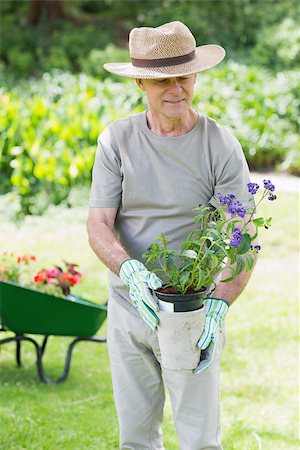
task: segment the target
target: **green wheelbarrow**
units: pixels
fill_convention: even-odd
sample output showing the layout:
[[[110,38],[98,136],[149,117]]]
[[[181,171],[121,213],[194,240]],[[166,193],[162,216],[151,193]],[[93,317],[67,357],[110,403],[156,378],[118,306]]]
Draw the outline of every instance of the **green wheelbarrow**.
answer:
[[[16,335],[0,340],[0,345],[13,341],[16,341],[16,359],[18,367],[21,367],[21,341],[29,341],[35,346],[37,357],[37,369],[40,380],[45,383],[61,383],[68,377],[73,347],[80,341],[101,342],[106,342],[106,338],[94,336],[105,320],[107,315],[107,305],[100,305],[75,295],[70,296],[70,299],[59,298],[42,292],[38,290],[21,286],[12,282],[0,281],[0,332],[12,331]],[[52,381],[45,376],[42,359],[48,339],[50,335],[75,337],[68,347],[63,375],[56,380]],[[25,334],[35,334],[45,336],[41,345],[34,339]]]

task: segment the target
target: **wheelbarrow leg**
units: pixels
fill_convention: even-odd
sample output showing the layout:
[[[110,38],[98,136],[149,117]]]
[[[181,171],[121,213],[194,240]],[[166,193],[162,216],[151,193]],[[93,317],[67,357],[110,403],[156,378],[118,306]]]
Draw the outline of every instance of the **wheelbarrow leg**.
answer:
[[[42,362],[42,349],[37,342],[33,339],[29,337],[22,335],[15,335],[14,337],[10,337],[2,340],[0,340],[0,344],[4,344],[6,343],[15,341],[16,343],[16,349],[17,354],[16,355],[18,366],[19,368],[21,364],[20,356],[21,342],[22,341],[26,341],[30,342],[35,346],[37,357],[37,362],[38,374],[41,381],[48,384],[52,381],[45,377]]]
[[[49,336],[45,336],[41,347],[34,339],[24,336],[16,336],[16,339],[20,340],[25,340],[33,343],[36,349],[37,357],[37,365],[39,377],[41,381],[47,384],[51,384],[53,383],[57,384],[61,383],[65,381],[69,373],[72,354],[73,349],[75,345],[79,342],[84,341],[92,342],[105,343],[107,338],[95,336],[91,337],[80,337],[76,338],[70,343],[68,348],[67,353],[64,371],[62,376],[55,380],[51,380],[45,376],[44,371],[42,360],[43,355]]]
[[[91,337],[79,337],[74,339],[69,345],[66,358],[65,367],[63,374],[63,375],[56,380],[56,384],[61,383],[66,380],[67,377],[69,373],[72,354],[75,345],[79,342],[84,341],[95,342],[104,343],[106,342],[106,338],[99,337],[95,336]]]
[[[13,337],[11,337],[0,340],[0,345],[3,344],[11,342],[16,342],[16,358],[17,366],[20,367],[21,367],[21,345],[22,335],[16,335]],[[3,331],[7,331],[5,330],[0,330]]]
[[[37,368],[39,377],[42,382],[47,384],[56,383],[56,384],[61,383],[66,380],[69,373],[71,361],[72,353],[74,347],[78,342],[85,341],[92,342],[105,343],[107,338],[95,336],[91,337],[80,337],[76,338],[70,343],[68,348],[67,353],[64,371],[62,375],[58,379],[54,380],[49,379],[45,375],[43,366],[42,359],[46,346],[49,336],[45,336],[41,346],[32,338],[22,335],[14,335],[16,336],[0,340],[0,344],[4,344],[10,342],[16,342],[16,356],[18,367],[21,367],[21,341],[26,341],[31,342],[34,346],[36,350],[37,358]]]
[[[17,365],[20,369],[21,365],[21,342],[20,340],[16,340],[16,359]]]
[[[47,334],[46,337],[45,335],[42,343],[41,350],[41,352],[43,356],[46,347],[49,336]]]
[[[16,335],[16,360],[18,368],[20,368],[22,366],[21,359],[21,343],[23,335]]]
[[[41,346],[32,338],[26,336],[20,335],[22,336],[17,336],[15,337],[17,341],[18,342],[22,341],[26,341],[30,342],[35,346],[37,357],[37,364],[38,374],[41,381],[47,384],[51,383],[51,380],[49,379],[45,376],[43,367],[42,360],[43,351]]]

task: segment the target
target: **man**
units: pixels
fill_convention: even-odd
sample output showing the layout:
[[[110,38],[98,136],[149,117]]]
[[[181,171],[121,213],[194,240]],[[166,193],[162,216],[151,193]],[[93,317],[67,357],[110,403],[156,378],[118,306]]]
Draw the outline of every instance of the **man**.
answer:
[[[103,65],[107,70],[115,74],[136,79],[137,86],[147,94],[149,110],[111,123],[100,135],[93,171],[88,228],[90,245],[103,263],[110,269],[111,286],[108,307],[108,344],[115,401],[120,428],[120,449],[147,450],[163,450],[161,427],[163,417],[164,385],[169,389],[175,423],[181,450],[222,449],[220,430],[219,379],[220,353],[224,345],[222,325],[229,306],[238,296],[248,281],[249,273],[243,273],[234,282],[218,284],[211,298],[206,299],[206,325],[198,344],[204,357],[196,371],[172,371],[161,366],[160,352],[156,332],[158,307],[149,290],[162,286],[161,280],[147,269],[142,261],[142,255],[161,232],[172,238],[173,248],[178,248],[186,236],[193,228],[193,208],[200,204],[214,204],[214,195],[232,193],[242,202],[247,201],[249,196],[246,185],[249,180],[248,168],[240,145],[228,130],[193,109],[192,104],[196,73],[210,68],[221,62],[225,55],[224,49],[217,45],[206,45],[196,48],[196,42],[189,29],[181,22],[172,22],[156,28],[136,28],[131,31],[129,39],[130,63],[112,63]]]

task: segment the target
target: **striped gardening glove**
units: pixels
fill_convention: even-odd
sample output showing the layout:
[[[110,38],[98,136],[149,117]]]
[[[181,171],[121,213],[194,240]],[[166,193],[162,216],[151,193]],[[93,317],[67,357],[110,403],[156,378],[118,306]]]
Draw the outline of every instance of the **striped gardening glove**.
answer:
[[[217,341],[222,323],[223,319],[224,320],[229,308],[228,304],[225,300],[221,299],[213,298],[206,298],[203,302],[206,308],[206,316],[204,330],[202,334],[198,343],[198,347],[202,350],[204,350],[208,347],[211,342],[213,343]]]
[[[202,372],[210,366],[214,358],[215,352],[217,347],[217,343],[222,323],[225,318],[228,311],[229,307],[228,303],[223,299],[211,298],[207,298],[202,302],[206,307],[206,316],[204,330],[202,334],[198,343],[198,346],[201,350],[201,358],[200,363],[194,373],[198,374]]]
[[[133,304],[146,324],[154,331],[156,329],[159,319],[155,312],[155,311],[159,311],[159,307],[151,294],[149,289],[157,289],[162,286],[162,281],[153,273],[149,272],[143,264],[137,260],[131,259],[124,261],[121,265],[119,275],[124,284],[129,287],[129,293]]]

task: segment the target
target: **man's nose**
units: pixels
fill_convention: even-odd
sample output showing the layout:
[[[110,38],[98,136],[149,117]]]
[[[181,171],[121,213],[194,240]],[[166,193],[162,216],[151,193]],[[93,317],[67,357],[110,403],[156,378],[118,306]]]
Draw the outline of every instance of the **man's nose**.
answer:
[[[175,93],[180,93],[182,89],[181,83],[175,78],[171,78],[170,83],[170,90]]]

